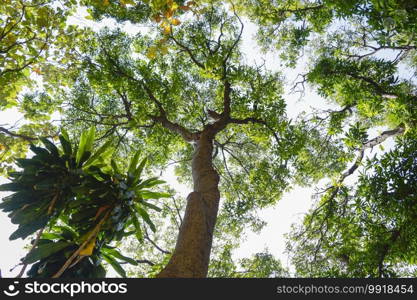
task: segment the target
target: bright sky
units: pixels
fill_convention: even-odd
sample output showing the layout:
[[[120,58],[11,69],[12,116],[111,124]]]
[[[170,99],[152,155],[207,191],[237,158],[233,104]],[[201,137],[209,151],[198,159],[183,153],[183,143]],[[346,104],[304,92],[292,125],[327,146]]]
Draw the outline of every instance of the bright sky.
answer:
[[[282,261],[283,265],[292,269],[289,263],[287,254],[285,254],[285,243],[284,234],[289,232],[291,224],[297,223],[301,220],[303,215],[311,206],[312,202],[311,197],[314,191],[312,188],[305,188],[295,187],[292,191],[285,193],[283,197],[275,207],[262,210],[258,215],[269,224],[258,235],[247,231],[247,239],[243,241],[240,248],[234,253],[236,258],[240,258],[247,257],[254,253],[262,251],[266,248],[274,255]],[[16,268],[13,272],[8,271],[27,253],[23,248],[26,243],[20,239],[16,241],[9,241],[8,237],[17,228],[10,221],[6,214],[0,212],[0,243],[3,244],[1,254],[0,267],[3,277],[11,277],[16,275],[20,271],[20,267]],[[287,94],[285,98],[288,106],[287,110],[289,117],[294,118],[302,111],[311,112],[311,107],[317,107],[326,108],[326,102],[308,88],[302,101],[298,101],[299,95],[293,94]],[[264,58],[268,69],[279,69],[279,59],[270,55],[262,55],[253,40],[253,36],[255,32],[255,27],[246,22],[243,40],[243,52],[249,57],[256,60],[260,64]],[[0,124],[11,126],[22,117],[16,110],[0,111]],[[182,195],[187,195],[189,191],[188,188],[178,183],[174,177],[172,168],[162,176],[166,181]],[[303,72],[302,65],[294,70],[287,70],[286,75],[288,86],[294,81],[297,74]],[[144,30],[144,27],[137,28],[127,25],[124,30],[133,33]],[[77,24],[87,24],[90,22],[78,17],[73,17],[71,22]],[[96,28],[102,27],[105,25],[113,26],[110,22],[105,22]],[[0,177],[0,183],[4,183],[5,179]],[[6,195],[5,193],[0,193],[0,198]],[[387,142],[384,146],[388,146]]]

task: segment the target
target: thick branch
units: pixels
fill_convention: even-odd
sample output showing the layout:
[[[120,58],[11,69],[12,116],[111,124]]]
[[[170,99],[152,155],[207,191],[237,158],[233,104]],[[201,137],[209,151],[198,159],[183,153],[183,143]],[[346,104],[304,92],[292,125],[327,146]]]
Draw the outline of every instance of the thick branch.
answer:
[[[151,101],[155,103],[159,110],[160,114],[159,116],[150,115],[150,118],[154,121],[159,123],[165,128],[175,133],[179,134],[182,138],[188,142],[190,142],[198,139],[198,133],[194,133],[182,126],[169,120],[168,120],[166,112],[163,107],[161,103],[154,95],[148,86],[142,81],[142,85]]]
[[[231,92],[231,86],[228,80],[225,80],[224,87],[223,106],[223,111],[222,115],[224,118],[228,118],[230,117],[231,107],[231,100],[230,96]]]
[[[182,138],[188,142],[194,141],[198,139],[199,134],[194,132],[192,132],[180,125],[169,121],[165,115],[160,115],[162,116],[150,116],[154,121],[159,123],[165,128],[171,131],[172,132],[179,134]]]
[[[161,102],[156,98],[151,90],[144,81],[140,81],[146,92],[151,101],[155,103],[158,108],[160,115],[156,116],[151,115],[149,116],[152,120],[161,124],[165,128],[171,131],[171,132],[179,134],[182,138],[188,142],[194,141],[194,140],[198,139],[198,134],[192,132],[186,128],[176,123],[174,123],[168,120],[166,112],[163,107]]]
[[[123,93],[116,89],[117,94],[121,97],[122,102],[126,113],[126,117],[129,121],[133,120],[133,116],[131,110],[131,102],[129,102],[125,93]]]
[[[33,141],[37,140],[37,138],[24,135],[13,132],[3,127],[0,127],[0,132],[2,132],[10,136],[18,138],[21,138],[27,141]]]

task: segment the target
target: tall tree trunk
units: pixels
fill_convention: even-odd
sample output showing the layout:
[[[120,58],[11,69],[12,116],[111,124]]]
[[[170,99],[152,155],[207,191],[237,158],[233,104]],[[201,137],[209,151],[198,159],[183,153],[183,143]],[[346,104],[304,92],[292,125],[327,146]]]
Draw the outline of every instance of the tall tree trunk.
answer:
[[[196,143],[192,161],[192,172],[194,187],[194,191],[188,195],[185,213],[176,244],[175,249],[170,260],[166,266],[157,277],[161,278],[168,277],[206,277],[207,275],[212,243],[213,233],[217,217],[220,195],[218,187],[219,177],[212,164],[213,142],[213,135],[207,132],[203,132]]]

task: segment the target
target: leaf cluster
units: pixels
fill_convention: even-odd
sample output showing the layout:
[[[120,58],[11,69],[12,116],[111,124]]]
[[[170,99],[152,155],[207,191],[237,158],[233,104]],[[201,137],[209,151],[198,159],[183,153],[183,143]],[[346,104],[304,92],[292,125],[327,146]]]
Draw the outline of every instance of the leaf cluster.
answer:
[[[102,264],[103,259],[115,268],[122,277],[126,275],[118,261],[125,261],[138,265],[135,261],[120,254],[114,245],[130,235],[135,235],[143,243],[142,230],[143,224],[147,224],[154,232],[156,229],[148,214],[147,209],[160,210],[148,201],[169,196],[168,194],[155,192],[148,189],[164,182],[155,177],[143,180],[142,173],[146,163],[146,158],[139,162],[140,152],[136,153],[131,160],[127,172],[121,172],[114,160],[108,163],[106,158],[111,153],[110,142],[104,144],[93,151],[94,141],[94,126],[91,129],[82,133],[78,144],[73,146],[65,130],[59,137],[62,146],[58,147],[47,139],[42,139],[43,147],[29,146],[34,155],[30,158],[17,159],[16,163],[22,169],[9,174],[12,183],[3,184],[0,188],[4,191],[12,191],[12,194],[4,198],[0,206],[4,212],[8,212],[12,222],[18,225],[18,229],[11,235],[9,239],[26,238],[40,229],[39,237],[34,241],[32,249],[22,261],[23,264],[33,264],[27,275],[31,277],[50,277],[57,273],[68,260],[72,264],[64,269],[63,277],[102,277],[106,274]]]

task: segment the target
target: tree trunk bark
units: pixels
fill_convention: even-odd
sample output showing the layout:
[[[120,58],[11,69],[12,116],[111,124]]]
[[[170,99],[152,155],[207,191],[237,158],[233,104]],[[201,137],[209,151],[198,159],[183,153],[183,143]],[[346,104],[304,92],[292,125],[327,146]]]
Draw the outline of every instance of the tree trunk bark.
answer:
[[[209,262],[212,243],[213,233],[217,217],[220,195],[218,187],[219,181],[219,176],[212,165],[213,139],[212,135],[203,132],[196,143],[192,161],[192,174],[194,187],[194,191],[188,195],[185,213],[182,224],[179,231],[175,249],[170,260],[166,266],[157,276],[160,278],[172,278],[176,277],[187,278],[195,277],[200,278],[207,276]]]

